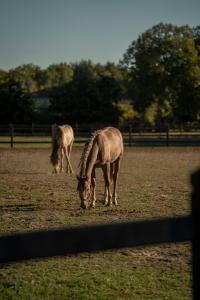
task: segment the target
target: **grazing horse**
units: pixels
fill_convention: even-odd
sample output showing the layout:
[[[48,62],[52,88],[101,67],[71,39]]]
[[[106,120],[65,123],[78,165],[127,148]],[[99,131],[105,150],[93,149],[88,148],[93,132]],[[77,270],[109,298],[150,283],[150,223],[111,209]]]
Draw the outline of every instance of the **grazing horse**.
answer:
[[[93,133],[88,141],[85,146],[81,157],[79,166],[80,168],[80,173],[77,177],[78,183],[77,190],[78,190],[82,208],[88,208],[90,193],[92,196],[91,207],[95,207],[96,196],[95,193],[96,182],[95,177],[95,168],[102,168],[104,177],[105,187],[104,196],[105,194],[105,205],[109,205],[112,206],[112,200],[115,205],[117,205],[116,186],[119,168],[120,164],[120,160],[123,154],[123,140],[122,136],[120,132],[117,128],[111,127],[105,127],[104,129],[98,130]],[[111,184],[113,181],[113,196],[111,193]]]
[[[50,160],[54,168],[54,172],[57,173],[62,172],[64,171],[63,166],[64,155],[65,155],[66,161],[66,172],[69,173],[73,173],[73,170],[70,161],[70,156],[73,143],[74,139],[74,136],[72,127],[68,125],[64,125],[60,126],[53,124],[52,127],[52,152],[50,158]]]

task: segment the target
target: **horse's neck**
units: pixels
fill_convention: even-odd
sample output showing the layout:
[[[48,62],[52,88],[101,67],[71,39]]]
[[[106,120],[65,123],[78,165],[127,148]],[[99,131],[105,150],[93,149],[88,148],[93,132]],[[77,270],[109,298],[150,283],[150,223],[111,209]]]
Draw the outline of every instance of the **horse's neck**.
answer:
[[[90,178],[91,176],[92,171],[95,164],[97,160],[97,156],[98,154],[99,148],[96,142],[95,142],[92,147],[87,159],[85,174],[87,176]]]

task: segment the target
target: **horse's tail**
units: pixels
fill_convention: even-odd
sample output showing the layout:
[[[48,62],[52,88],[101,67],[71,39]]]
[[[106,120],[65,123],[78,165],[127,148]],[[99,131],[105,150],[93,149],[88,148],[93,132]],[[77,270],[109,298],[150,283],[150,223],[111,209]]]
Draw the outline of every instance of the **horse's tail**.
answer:
[[[60,145],[60,131],[58,129],[60,128],[55,124],[53,124],[52,127],[52,152],[50,158],[50,160],[53,166],[57,165],[58,164],[59,156],[59,150],[58,152]]]
[[[52,152],[50,158],[50,160],[53,166],[54,166],[58,164],[59,156],[58,154],[59,146],[57,142],[58,141],[54,141],[52,145]]]

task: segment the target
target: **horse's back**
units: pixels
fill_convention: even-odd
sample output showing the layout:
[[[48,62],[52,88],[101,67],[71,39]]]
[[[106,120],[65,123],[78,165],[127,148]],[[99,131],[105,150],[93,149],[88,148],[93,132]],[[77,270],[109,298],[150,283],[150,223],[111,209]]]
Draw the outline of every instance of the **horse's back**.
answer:
[[[114,162],[116,160],[122,156],[124,150],[123,147],[123,138],[121,133],[117,128],[113,127],[105,127],[99,132],[98,137],[98,143],[101,154],[102,161]]]
[[[61,138],[62,144],[62,146],[67,146],[73,143],[74,137],[74,135],[72,127],[69,125],[63,124],[65,125],[58,126],[59,134]]]

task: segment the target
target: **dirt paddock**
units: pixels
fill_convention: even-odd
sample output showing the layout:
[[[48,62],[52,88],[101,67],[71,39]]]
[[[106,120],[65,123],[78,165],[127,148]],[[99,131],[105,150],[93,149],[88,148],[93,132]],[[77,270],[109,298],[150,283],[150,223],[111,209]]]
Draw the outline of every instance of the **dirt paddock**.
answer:
[[[97,170],[97,208],[83,212],[79,207],[79,198],[76,190],[77,186],[76,174],[78,171],[78,165],[81,153],[80,149],[74,149],[72,153],[72,164],[75,170],[75,174],[71,176],[65,173],[59,174],[52,174],[52,167],[49,161],[50,149],[28,149],[0,150],[0,206],[4,221],[8,225],[0,227],[2,232],[45,228],[63,225],[75,225],[81,223],[102,222],[119,220],[148,218],[164,216],[187,214],[190,209],[190,195],[191,191],[190,180],[190,174],[200,166],[200,148],[127,148],[122,160],[118,183],[118,191],[119,207],[108,208],[103,206],[103,180],[101,170]],[[15,217],[19,219],[15,226],[12,225]],[[26,221],[20,220],[23,214]],[[11,218],[12,222],[8,222]]]
[[[160,217],[186,215],[190,212],[190,197],[191,193],[190,174],[200,167],[200,148],[172,148],[126,148],[122,161],[118,183],[118,206],[108,207],[103,206],[103,182],[101,170],[97,171],[97,205],[95,209],[84,210],[80,209],[80,203],[76,189],[77,185],[76,175],[60,174],[52,174],[52,167],[49,161],[50,149],[16,149],[10,150],[0,149],[0,233],[18,232],[85,224],[157,218]],[[124,258],[131,259],[131,266],[136,268],[137,264],[158,268],[168,268],[178,272],[190,273],[190,248],[188,242],[181,245],[165,245],[139,249],[128,249],[117,252],[122,258],[123,264],[130,264]],[[72,165],[76,173],[78,173],[78,165],[81,154],[81,149],[72,149]],[[99,259],[106,259],[104,254],[99,254]]]

